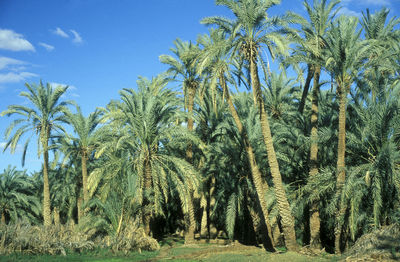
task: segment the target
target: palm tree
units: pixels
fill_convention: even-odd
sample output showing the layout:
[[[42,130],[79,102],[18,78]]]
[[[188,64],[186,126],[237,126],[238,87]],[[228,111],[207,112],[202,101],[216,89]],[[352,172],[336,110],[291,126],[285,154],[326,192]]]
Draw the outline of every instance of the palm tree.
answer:
[[[170,49],[176,57],[168,55],[161,55],[159,58],[162,63],[169,65],[167,72],[173,76],[172,80],[173,79],[182,82],[182,86],[183,92],[185,99],[185,109],[187,108],[188,112],[187,127],[189,131],[193,131],[194,124],[193,119],[193,110],[195,99],[196,94],[199,88],[200,88],[201,80],[200,76],[197,74],[196,65],[196,59],[195,54],[198,49],[198,45],[194,45],[190,42],[184,42],[178,38],[174,42],[175,48]],[[191,164],[193,156],[192,147],[193,146],[189,145],[186,154],[187,159]]]
[[[246,131],[241,121],[231,97],[227,82],[235,83],[230,73],[231,55],[232,46],[230,42],[226,37],[224,32],[220,30],[210,30],[210,36],[206,35],[199,38],[199,43],[205,47],[198,56],[199,62],[198,70],[208,70],[211,76],[212,76],[210,82],[215,84],[210,86],[215,89],[217,81],[218,82],[223,92],[226,101],[227,101],[229,109],[239,133],[242,138],[247,153],[251,171],[262,213],[260,216],[267,226],[269,242],[270,240],[272,250],[274,245],[270,224],[268,220],[268,211],[265,200],[265,193],[263,189],[263,185],[261,173],[255,159],[254,151],[250,142]]]
[[[201,87],[202,82],[201,77],[197,74],[196,65],[196,58],[194,54],[196,54],[198,49],[198,45],[194,45],[190,42],[184,42],[178,38],[174,42],[175,48],[170,49],[176,57],[168,55],[161,55],[159,58],[162,63],[169,65],[167,72],[173,76],[173,80],[181,81],[185,101],[184,105],[188,112],[187,125],[187,129],[192,133],[194,128],[193,111],[196,94]],[[193,203],[189,203],[189,213],[186,220],[189,225],[189,231],[186,240],[194,239],[195,223],[194,216],[195,218]],[[186,158],[188,162],[192,164],[193,160],[193,151],[192,144],[189,143],[186,152]]]
[[[338,137],[337,182],[336,192],[339,197],[341,195],[343,186],[346,178],[345,171],[345,155],[346,147],[345,143],[346,137],[346,111],[347,97],[351,86],[358,72],[360,72],[366,59],[366,53],[369,49],[368,42],[360,40],[361,29],[356,29],[358,21],[353,17],[350,18],[341,16],[331,25],[331,29],[326,39],[327,51],[326,66],[330,72],[334,75],[337,87],[337,93],[339,100],[339,116]],[[339,204],[340,206],[336,217],[335,240],[335,252],[340,253],[341,251],[342,220],[346,209],[345,205]]]
[[[267,10],[271,7],[281,2],[278,0],[245,0],[241,1],[229,0],[216,0],[216,4],[226,6],[232,11],[237,20],[232,20],[220,17],[209,17],[202,20],[203,24],[216,25],[230,33],[234,48],[238,55],[246,61],[249,67],[251,84],[253,92],[254,106],[258,109],[261,125],[261,129],[268,155],[268,160],[275,189],[276,197],[282,222],[282,227],[285,237],[286,245],[289,250],[297,250],[298,246],[296,240],[294,225],[294,219],[291,213],[290,207],[283,187],[282,180],[274,147],[268,118],[265,111],[258,71],[258,60],[264,66],[265,64],[262,58],[262,48],[264,45],[273,57],[287,53],[288,47],[288,42],[282,32],[290,18],[283,19],[275,18],[270,18],[267,14]],[[280,30],[276,30],[277,26]]]
[[[98,156],[104,154],[112,161],[93,171],[90,177],[91,190],[94,191],[98,184],[102,175],[108,176],[116,174],[116,170],[111,173],[109,168],[116,168],[113,153],[118,150],[127,156],[123,158],[117,156],[116,160],[120,162],[129,159],[124,169],[134,171],[138,176],[142,209],[143,223],[146,233],[150,235],[150,220],[157,215],[163,215],[163,203],[168,201],[169,192],[175,191],[179,196],[184,214],[194,213],[192,203],[191,192],[196,191],[199,183],[198,174],[188,162],[174,154],[172,148],[188,142],[202,144],[193,134],[180,126],[173,125],[174,121],[180,117],[179,102],[175,92],[165,89],[166,81],[161,87],[148,84],[157,81],[165,76],[160,76],[150,82],[145,79],[138,81],[138,91],[131,89],[125,89],[120,92],[122,103],[115,101],[109,105],[109,111],[105,116],[119,132],[114,140],[104,144],[98,151]],[[194,239],[194,215],[190,219],[189,232],[190,238]]]
[[[324,51],[326,47],[325,40],[329,28],[330,22],[337,13],[339,9],[333,10],[339,4],[339,0],[332,1],[328,2],[327,0],[313,0],[313,7],[306,1],[302,2],[307,12],[308,20],[301,18],[300,23],[302,28],[301,30],[304,35],[295,51],[297,55],[296,59],[300,59],[300,61],[306,62],[309,68],[308,72],[313,72],[313,85],[311,103],[311,135],[310,160],[309,176],[313,176],[318,173],[318,100],[320,87],[319,78],[320,80],[321,69],[324,65]],[[311,203],[310,214],[310,243],[312,247],[320,248],[320,223],[318,207],[318,203]]]
[[[383,9],[373,14],[367,9],[360,22],[364,32],[364,38],[370,41],[370,44],[374,46],[369,56],[370,62],[369,60],[370,66],[367,68],[362,81],[369,84],[359,87],[367,87],[366,93],[371,93],[374,100],[378,94],[382,94],[381,89],[385,87],[388,80],[395,74],[396,56],[400,52],[400,47],[399,43],[400,39],[400,30],[395,28],[400,24],[400,19],[392,18],[388,20],[389,9]]]
[[[25,143],[22,159],[24,165],[27,148],[31,138],[34,135],[38,135],[38,155],[43,154],[43,179],[44,183],[43,188],[43,211],[44,225],[47,226],[51,225],[50,191],[49,186],[48,170],[49,166],[49,141],[52,137],[53,133],[59,131],[63,132],[64,128],[60,124],[63,118],[62,112],[66,110],[66,105],[71,102],[60,102],[60,98],[66,91],[68,87],[64,86],[53,87],[48,83],[45,87],[41,81],[39,85],[33,85],[25,84],[29,92],[23,91],[19,95],[25,97],[32,103],[32,107],[20,105],[10,105],[7,110],[2,112],[1,116],[5,115],[10,116],[15,114],[21,116],[21,118],[14,120],[7,129],[5,134],[8,141],[4,149],[11,148],[11,152],[14,153],[21,138],[25,134],[29,132],[33,132],[32,136],[27,139]],[[13,134],[11,132],[15,130]]]
[[[95,150],[99,145],[103,134],[100,128],[98,132],[96,129],[100,122],[101,111],[97,110],[89,115],[88,117],[84,117],[79,106],[77,106],[77,113],[74,114],[69,111],[65,112],[66,122],[70,124],[73,128],[74,132],[76,133],[76,137],[72,137],[71,135],[67,134],[64,138],[64,143],[68,146],[66,146],[64,151],[65,159],[67,159],[73,154],[81,157],[81,162],[82,182],[83,200],[85,204],[89,199],[88,188],[87,184],[88,174],[87,161],[93,154]]]
[[[34,194],[35,187],[31,178],[27,176],[25,171],[17,171],[15,167],[8,166],[0,175],[0,203],[1,221],[1,225],[5,225],[7,219],[15,223],[19,219],[29,219],[29,221],[34,221],[36,216],[40,215],[40,201]]]

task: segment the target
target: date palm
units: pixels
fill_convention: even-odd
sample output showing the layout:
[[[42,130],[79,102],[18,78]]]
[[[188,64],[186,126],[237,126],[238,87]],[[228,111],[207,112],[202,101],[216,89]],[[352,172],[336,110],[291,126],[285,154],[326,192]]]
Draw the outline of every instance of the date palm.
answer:
[[[218,83],[222,89],[225,99],[228,104],[229,109],[239,133],[245,147],[254,184],[255,184],[258,200],[262,214],[259,214],[261,219],[267,227],[269,241],[271,241],[271,249],[274,246],[271,228],[268,218],[268,211],[265,199],[265,194],[260,170],[256,162],[253,148],[249,140],[246,130],[243,125],[233,102],[228,85],[229,82],[234,83],[233,77],[230,72],[230,67],[232,59],[232,45],[225,33],[221,30],[210,30],[210,35],[201,36],[198,41],[204,48],[198,55],[199,63],[198,70],[208,70],[211,76],[211,88],[216,88],[216,83]]]
[[[337,88],[336,90],[339,102],[339,115],[338,138],[337,169],[336,168],[337,175],[336,194],[340,197],[346,178],[345,152],[346,150],[346,116],[347,96],[354,81],[357,75],[362,69],[367,57],[367,52],[369,49],[368,42],[360,40],[361,29],[357,29],[358,20],[353,17],[347,17],[341,16],[331,25],[331,29],[326,39],[327,50],[326,67],[334,76]],[[345,205],[339,204],[339,208],[337,214],[335,232],[335,252],[340,254],[341,250],[342,222],[346,209]]]
[[[312,71],[313,85],[311,103],[311,139],[309,171],[309,176],[315,176],[318,172],[318,113],[319,109],[318,104],[318,99],[320,91],[320,80],[321,68],[325,65],[324,54],[326,47],[325,40],[330,24],[339,9],[334,10],[339,3],[339,0],[330,1],[324,0],[314,0],[312,6],[305,0],[303,4],[307,13],[308,19],[302,18],[299,19],[301,27],[301,33],[303,37],[299,42],[298,46],[295,51],[296,55],[295,58],[307,64],[309,68],[308,72]],[[311,203],[310,214],[310,243],[312,247],[320,248],[320,223],[318,207],[318,203]],[[309,75],[306,79],[309,80]]]
[[[190,142],[202,143],[190,132],[178,125],[174,125],[175,120],[181,117],[180,102],[175,92],[165,88],[167,81],[161,81],[162,85],[151,85],[155,81],[160,83],[159,79],[164,77],[160,76],[150,81],[143,78],[138,82],[138,91],[131,89],[125,89],[120,92],[122,102],[114,102],[108,106],[109,110],[104,116],[111,121],[111,128],[115,128],[119,131],[114,139],[99,148],[98,156],[102,154],[111,160],[92,172],[90,180],[95,180],[90,182],[92,188],[99,184],[99,178],[114,175],[116,171],[111,172],[110,168],[119,168],[116,163],[129,159],[124,165],[125,170],[129,169],[137,174],[140,202],[142,206],[142,219],[146,233],[150,234],[150,220],[157,215],[164,215],[163,203],[168,202],[169,193],[174,192],[179,196],[184,214],[193,213],[191,192],[196,191],[199,183],[198,174],[188,162],[174,154],[174,147]],[[194,239],[194,214],[190,219],[189,232]],[[111,153],[121,151],[124,157],[115,157]]]
[[[26,140],[23,151],[22,161],[24,165],[27,148],[32,136],[37,135],[38,149],[38,156],[43,155],[43,217],[45,226],[51,225],[51,217],[49,179],[49,150],[51,147],[48,142],[57,131],[65,132],[61,123],[64,117],[62,113],[70,102],[60,101],[61,97],[67,90],[68,86],[61,86],[53,87],[49,84],[44,85],[41,81],[39,85],[29,84],[25,85],[28,91],[21,91],[20,96],[27,98],[31,104],[31,107],[23,105],[10,105],[7,110],[3,111],[0,115],[5,116],[17,115],[21,117],[14,120],[7,129],[5,134],[8,141],[4,149],[10,148],[12,153],[14,153],[22,136],[30,132],[31,136]]]
[[[268,118],[265,109],[258,70],[258,64],[265,65],[263,60],[262,53],[265,47],[269,51],[272,57],[276,57],[288,53],[288,39],[282,32],[287,30],[286,25],[291,21],[289,16],[284,19],[278,18],[270,18],[267,14],[267,10],[271,7],[280,3],[280,0],[216,0],[216,4],[228,7],[237,18],[233,20],[221,17],[209,17],[202,20],[202,23],[210,25],[216,25],[220,28],[226,30],[230,35],[234,49],[238,56],[246,61],[250,72],[251,85],[253,92],[254,106],[258,109],[261,125],[261,129],[268,156],[268,160],[274,185],[280,215],[282,219],[282,227],[285,237],[286,246],[290,250],[297,250],[298,246],[296,240],[294,225],[294,218],[291,213],[290,206],[285,193],[274,147]]]
[[[34,194],[35,187],[31,178],[27,175],[25,171],[17,171],[15,167],[8,166],[0,175],[0,201],[1,223],[2,225],[6,224],[6,216],[10,221],[15,222],[19,219],[29,219],[29,221],[34,221],[36,216],[40,215],[40,203],[38,198]]]
[[[103,134],[102,135],[101,129],[97,130],[96,128],[100,122],[101,113],[98,109],[92,113],[87,117],[83,115],[79,106],[76,107],[77,112],[75,113],[68,111],[65,112],[66,122],[71,125],[76,136],[74,137],[68,134],[64,137],[64,141],[66,145],[64,152],[65,157],[66,161],[71,155],[80,156],[81,161],[82,183],[83,200],[85,204],[89,199],[88,188],[87,184],[88,172],[87,163],[88,159],[92,156],[95,150],[99,145]]]

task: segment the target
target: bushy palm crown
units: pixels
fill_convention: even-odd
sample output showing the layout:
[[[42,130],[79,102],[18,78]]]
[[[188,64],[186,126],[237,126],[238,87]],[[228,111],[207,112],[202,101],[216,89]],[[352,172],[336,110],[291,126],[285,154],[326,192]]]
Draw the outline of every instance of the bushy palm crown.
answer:
[[[110,110],[106,115],[106,119],[112,120],[110,124],[119,126],[120,131],[115,140],[104,144],[103,148],[99,149],[99,155],[112,146],[116,149],[126,151],[130,160],[127,167],[138,175],[138,188],[144,191],[146,165],[151,166],[151,187],[150,192],[143,192],[147,195],[152,195],[154,207],[153,211],[157,214],[163,214],[161,203],[168,201],[169,191],[176,191],[180,197],[184,211],[187,211],[187,205],[189,190],[196,190],[199,183],[197,173],[190,164],[181,158],[174,155],[170,148],[179,147],[183,148],[187,141],[195,141],[199,144],[198,139],[182,127],[173,124],[180,118],[182,113],[179,109],[180,101],[177,97],[175,92],[165,88],[166,81],[160,86],[151,84],[155,81],[160,83],[160,79],[156,78],[149,81],[143,78],[138,81],[138,91],[131,89],[125,89],[120,92],[122,102],[115,102],[109,106]],[[97,177],[105,171],[105,166],[94,171],[91,177],[93,186]]]
[[[36,189],[32,180],[24,171],[17,171],[15,167],[8,166],[0,175],[0,213],[4,218],[8,217],[9,220],[15,223],[20,219],[28,219],[31,221],[37,220],[36,216],[38,216],[40,212],[40,201],[34,194]]]
[[[16,149],[18,143],[23,135],[29,132],[32,132],[31,136],[26,140],[23,151],[22,163],[25,163],[25,157],[28,145],[32,136],[35,135],[41,135],[38,139],[38,155],[40,155],[44,145],[43,143],[48,141],[53,133],[59,131],[64,132],[64,128],[61,124],[64,117],[62,113],[66,110],[66,106],[72,102],[64,101],[60,102],[60,98],[66,91],[68,87],[66,86],[61,86],[53,87],[48,83],[45,87],[42,82],[38,85],[33,85],[25,84],[29,92],[23,91],[19,94],[27,99],[32,103],[32,107],[20,105],[10,105],[7,110],[4,111],[0,114],[10,116],[15,114],[21,117],[13,121],[7,129],[5,135],[9,139],[4,149],[5,151],[9,146],[13,153]],[[11,133],[15,129],[14,135]]]

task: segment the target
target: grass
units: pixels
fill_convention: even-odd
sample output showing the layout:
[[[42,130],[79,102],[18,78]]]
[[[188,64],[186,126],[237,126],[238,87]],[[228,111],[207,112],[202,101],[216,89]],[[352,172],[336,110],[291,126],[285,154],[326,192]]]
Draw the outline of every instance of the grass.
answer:
[[[97,261],[102,262],[147,261],[194,261],[233,261],[231,262],[240,261],[287,261],[295,262],[316,261],[334,261],[336,257],[328,256],[312,257],[292,252],[276,253],[268,253],[263,249],[250,246],[238,245],[233,245],[202,244],[184,245],[181,239],[169,238],[171,239],[164,239],[161,243],[161,250],[150,252],[145,251],[141,252],[133,252],[126,254],[121,253],[115,254],[107,249],[98,249],[80,254],[76,253],[67,252],[67,256],[37,255],[13,254],[6,256],[0,256],[0,262],[9,262],[13,261],[30,262],[36,261],[41,262],[62,262],[70,261],[74,262],[83,261],[93,262]]]
[[[67,256],[55,255],[35,255],[17,254],[13,254],[5,256],[0,256],[0,262],[12,262],[16,261],[25,262],[65,262],[82,262],[86,261],[91,262],[112,262],[135,261],[141,261],[150,259],[155,257],[160,253],[157,251],[153,252],[149,252],[143,251],[142,253],[134,252],[126,255],[120,254],[113,254],[109,252],[93,253],[78,254],[76,253],[68,254]]]

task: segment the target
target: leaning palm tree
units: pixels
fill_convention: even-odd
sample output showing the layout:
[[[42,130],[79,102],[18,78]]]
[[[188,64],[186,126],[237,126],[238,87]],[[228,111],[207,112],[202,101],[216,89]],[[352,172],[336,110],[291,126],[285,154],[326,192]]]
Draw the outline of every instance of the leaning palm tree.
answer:
[[[220,30],[210,30],[210,35],[201,36],[198,41],[204,48],[198,55],[199,64],[198,67],[199,70],[209,71],[211,77],[210,81],[212,90],[216,89],[216,85],[218,82],[222,89],[224,97],[228,104],[229,109],[239,133],[243,140],[247,155],[253,180],[255,185],[259,203],[261,208],[256,210],[261,210],[262,214],[259,214],[261,219],[267,227],[269,241],[271,241],[271,249],[274,246],[271,228],[268,218],[268,211],[264,195],[265,197],[261,173],[256,161],[253,148],[251,144],[246,131],[243,125],[233,102],[228,85],[229,82],[234,83],[233,77],[230,72],[230,67],[232,60],[232,45],[224,32]]]
[[[48,83],[45,87],[41,81],[39,85],[33,85],[25,84],[29,92],[23,91],[19,95],[25,97],[32,103],[32,107],[21,105],[10,105],[7,110],[2,112],[1,116],[19,115],[21,117],[13,121],[7,129],[5,134],[8,141],[4,149],[11,148],[11,152],[14,153],[22,136],[30,131],[33,134],[25,142],[22,159],[24,165],[28,145],[32,136],[37,135],[38,143],[38,155],[43,154],[43,179],[44,183],[43,188],[43,217],[45,226],[51,225],[51,217],[49,179],[49,141],[54,133],[58,131],[64,132],[64,128],[60,124],[64,116],[62,112],[66,110],[66,106],[71,102],[60,101],[61,96],[65,93],[68,87],[64,86],[53,87]],[[15,131],[12,135],[13,129]]]
[[[0,201],[1,223],[2,225],[6,224],[6,216],[10,221],[15,222],[19,219],[24,218],[34,222],[36,216],[40,215],[40,201],[34,194],[35,187],[32,179],[28,176],[27,176],[25,171],[17,171],[15,167],[8,166],[0,175]]]
[[[202,23],[210,25],[216,25],[220,28],[227,31],[230,35],[235,51],[239,57],[247,63],[250,73],[251,86],[253,91],[254,106],[258,109],[261,125],[261,129],[268,156],[268,160],[275,189],[276,197],[282,222],[282,227],[285,237],[286,245],[289,250],[297,250],[298,246],[296,240],[294,225],[294,219],[291,213],[290,206],[285,193],[274,147],[268,118],[265,109],[258,70],[259,62],[265,69],[265,64],[262,57],[263,47],[270,51],[271,57],[276,57],[288,53],[288,43],[287,39],[282,32],[286,30],[286,25],[290,20],[289,16],[285,19],[275,18],[270,18],[267,14],[267,10],[271,7],[280,3],[280,0],[245,0],[241,1],[229,0],[216,0],[216,4],[226,6],[232,11],[236,18],[235,20],[219,17],[209,17],[202,20]]]
[[[326,66],[330,72],[334,75],[337,87],[337,93],[339,100],[339,115],[338,138],[337,169],[337,178],[336,193],[338,197],[341,195],[346,177],[345,169],[346,133],[346,114],[347,96],[354,80],[357,75],[362,69],[365,62],[368,49],[369,49],[368,42],[360,40],[361,29],[356,29],[358,21],[355,17],[347,17],[341,16],[331,25],[331,29],[326,39],[327,51]],[[336,218],[335,239],[335,252],[341,253],[342,220],[346,210],[346,206],[339,203],[339,207]]]
[[[91,157],[97,147],[99,146],[101,138],[103,137],[103,132],[100,132],[104,129],[96,129],[100,122],[101,111],[97,110],[92,113],[87,117],[84,117],[79,106],[77,106],[77,113],[73,113],[69,111],[65,112],[66,122],[70,124],[73,128],[75,134],[76,132],[76,137],[74,137],[69,134],[66,135],[63,139],[65,145],[64,149],[65,161],[72,155],[80,156],[81,160],[82,184],[83,200],[85,204],[89,199],[88,189],[87,184],[88,171],[87,164],[88,159]]]

